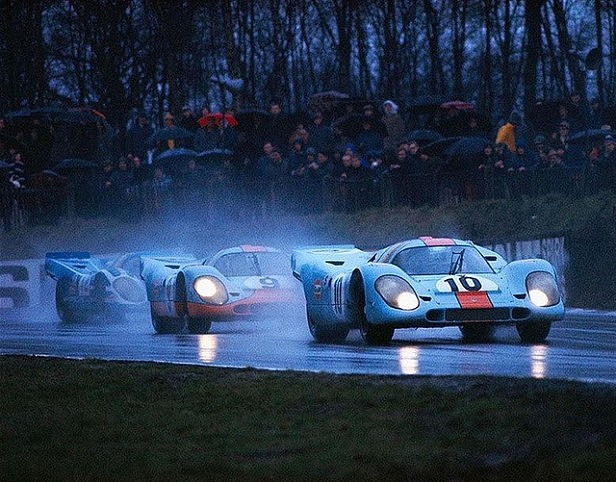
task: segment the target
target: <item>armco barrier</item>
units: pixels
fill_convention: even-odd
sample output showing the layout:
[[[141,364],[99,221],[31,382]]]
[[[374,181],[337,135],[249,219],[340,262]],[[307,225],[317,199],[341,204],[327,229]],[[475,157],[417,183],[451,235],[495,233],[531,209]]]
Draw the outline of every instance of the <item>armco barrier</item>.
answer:
[[[0,261],[0,309],[23,308],[41,304],[42,300],[42,289],[44,273],[44,261],[37,259],[29,259],[27,260],[20,260]]]

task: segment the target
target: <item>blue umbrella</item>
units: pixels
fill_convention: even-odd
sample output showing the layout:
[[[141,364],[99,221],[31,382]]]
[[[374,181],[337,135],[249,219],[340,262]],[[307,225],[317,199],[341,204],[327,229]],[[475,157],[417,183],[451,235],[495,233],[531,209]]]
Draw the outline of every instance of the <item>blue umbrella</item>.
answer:
[[[148,139],[148,143],[155,144],[160,141],[166,141],[172,139],[188,139],[192,138],[194,134],[190,131],[186,129],[175,126],[170,127],[165,127],[157,131]]]
[[[196,159],[198,155],[197,151],[185,148],[175,148],[171,149],[165,150],[154,159],[154,165],[173,170],[180,168],[184,168],[187,163],[190,159]]]
[[[433,142],[442,138],[443,136],[439,133],[433,130],[427,129],[421,129],[415,130],[409,132],[407,136],[407,140],[414,140],[420,144],[427,144]]]
[[[459,157],[463,159],[469,159],[482,152],[486,144],[489,140],[483,137],[462,137],[445,149],[444,154],[450,157]]]
[[[91,161],[85,159],[75,158],[69,158],[64,160],[54,166],[52,170],[57,172],[64,171],[68,171],[85,170],[99,168],[98,164]]]

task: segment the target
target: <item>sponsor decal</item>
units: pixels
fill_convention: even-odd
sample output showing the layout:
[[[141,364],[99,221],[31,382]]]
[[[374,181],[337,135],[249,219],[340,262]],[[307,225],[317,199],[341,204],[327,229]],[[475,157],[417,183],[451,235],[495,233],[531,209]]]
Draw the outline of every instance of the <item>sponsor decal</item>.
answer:
[[[318,278],[314,280],[313,285],[313,295],[315,300],[320,301],[322,293],[322,285],[321,280]]]

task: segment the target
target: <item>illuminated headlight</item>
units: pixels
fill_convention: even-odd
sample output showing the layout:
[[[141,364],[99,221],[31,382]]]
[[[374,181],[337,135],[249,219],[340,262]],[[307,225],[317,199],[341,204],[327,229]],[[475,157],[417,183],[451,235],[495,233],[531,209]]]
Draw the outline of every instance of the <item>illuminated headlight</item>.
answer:
[[[203,301],[213,304],[222,305],[228,301],[228,293],[223,283],[215,277],[211,276],[203,276],[195,279],[193,285],[195,291]]]
[[[119,296],[125,300],[134,303],[144,302],[146,299],[144,286],[140,282],[128,277],[118,277],[113,282],[113,287]]]
[[[377,279],[375,283],[375,289],[388,305],[394,308],[408,311],[416,309],[419,305],[419,300],[415,292],[408,282],[398,276],[386,275]]]
[[[538,272],[529,273],[526,279],[526,288],[530,299],[533,304],[539,307],[545,307],[552,306],[558,303],[560,299],[560,295],[554,278],[549,272]]]

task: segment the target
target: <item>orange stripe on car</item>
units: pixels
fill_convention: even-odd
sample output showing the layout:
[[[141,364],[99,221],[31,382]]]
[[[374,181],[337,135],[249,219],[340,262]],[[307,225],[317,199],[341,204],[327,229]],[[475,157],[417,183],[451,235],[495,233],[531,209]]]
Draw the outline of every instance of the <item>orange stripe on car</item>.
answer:
[[[426,244],[426,246],[446,246],[455,245],[455,243],[453,239],[449,238],[435,238],[427,236],[423,236],[425,237],[419,237],[419,241],[420,240]]]
[[[493,308],[493,305],[488,296],[486,292],[476,291],[456,291],[455,295],[459,304],[462,309]]]
[[[262,246],[248,245],[240,245],[240,249],[245,252],[266,252],[267,250],[266,248]]]

